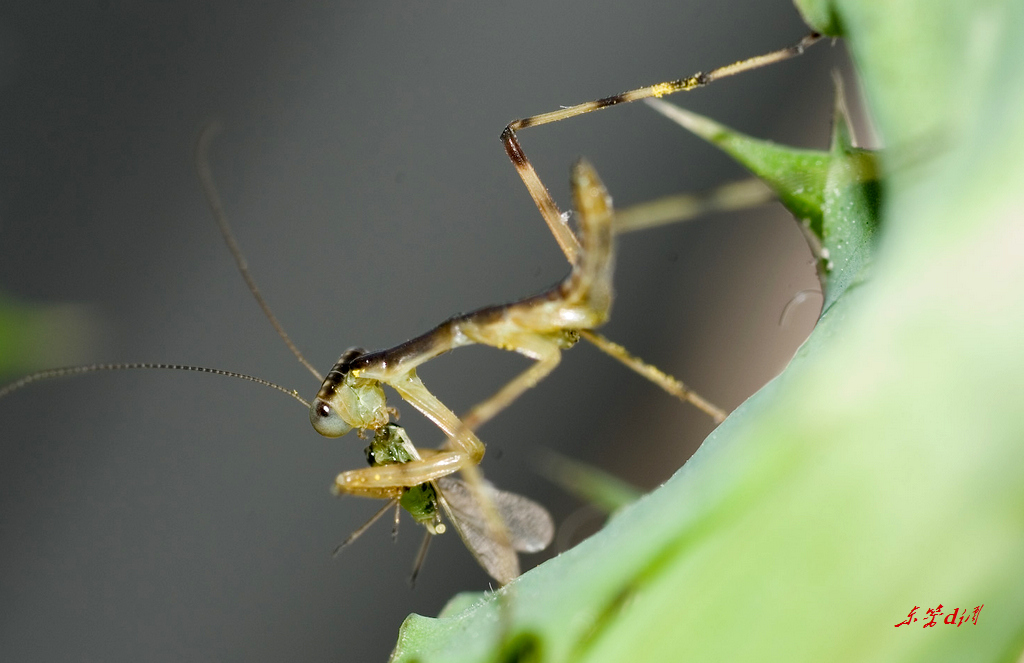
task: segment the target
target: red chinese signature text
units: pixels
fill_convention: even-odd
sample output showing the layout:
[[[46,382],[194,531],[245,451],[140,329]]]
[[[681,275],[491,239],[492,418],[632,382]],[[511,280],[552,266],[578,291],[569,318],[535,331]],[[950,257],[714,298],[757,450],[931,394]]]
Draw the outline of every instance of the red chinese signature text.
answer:
[[[953,612],[949,613],[942,619],[942,623],[946,625],[954,625],[958,627],[966,622],[970,622],[977,626],[979,616],[984,604],[974,608],[973,613],[969,613],[967,609],[956,608]],[[922,628],[936,627],[938,618],[943,615],[943,605],[939,604],[935,609],[930,608],[926,610],[926,614],[931,619],[923,624]],[[914,606],[905,620],[899,623],[895,624],[895,627],[908,626],[913,622],[919,621],[915,615],[921,606]],[[923,621],[927,617],[922,617]]]

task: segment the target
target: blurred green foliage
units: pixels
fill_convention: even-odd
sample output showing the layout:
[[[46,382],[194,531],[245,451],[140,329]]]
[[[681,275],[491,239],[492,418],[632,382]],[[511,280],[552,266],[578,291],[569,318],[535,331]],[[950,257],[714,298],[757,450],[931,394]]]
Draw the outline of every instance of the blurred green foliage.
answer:
[[[0,292],[0,383],[4,376],[13,377],[43,368],[81,363],[90,360],[99,341],[100,327],[99,317],[84,305],[68,304],[41,304],[20,302]]]

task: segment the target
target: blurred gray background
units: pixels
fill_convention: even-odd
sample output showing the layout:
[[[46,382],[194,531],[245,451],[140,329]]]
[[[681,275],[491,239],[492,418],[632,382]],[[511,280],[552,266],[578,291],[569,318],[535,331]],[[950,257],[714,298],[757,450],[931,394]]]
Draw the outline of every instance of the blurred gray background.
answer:
[[[452,314],[532,294],[560,279],[568,268],[497,140],[509,120],[692,73],[794,43],[808,31],[787,1],[673,2],[297,2],[141,3],[102,1],[6,3],[0,14],[0,289],[27,302],[83,302],[103,317],[105,331],[91,359],[190,363],[247,372],[311,394],[318,386],[285,349],[245,289],[204,203],[192,164],[193,143],[206,120],[219,119],[225,128],[212,147],[214,172],[235,230],[266,297],[298,345],[324,371],[347,346],[388,347],[421,333]],[[379,506],[371,501],[329,495],[335,473],[365,464],[358,437],[325,440],[310,429],[304,409],[279,393],[237,381],[186,373],[122,372],[41,383],[0,401],[0,660],[214,660],[371,661],[385,658],[407,613],[434,615],[454,592],[485,589],[489,581],[454,535],[437,539],[415,591],[406,581],[421,532],[407,520],[395,545],[381,523],[335,560],[329,552]],[[781,369],[812,326],[821,300],[813,298],[780,327],[780,312],[799,290],[817,287],[812,260],[791,218],[776,206],[623,237],[615,282],[619,296],[606,334],[731,410]],[[671,476],[713,427],[707,416],[672,399],[583,343],[554,374],[480,431],[490,450],[483,467],[494,483],[544,502],[560,523],[581,505],[533,471],[539,446],[584,459],[648,490]],[[524,148],[564,208],[570,163],[584,154],[596,165],[619,206],[713,186],[744,175],[729,160],[639,103],[521,133]],[[670,99],[759,137],[809,147],[827,146],[832,98],[831,69],[846,62],[842,48],[824,44],[801,59]],[[487,348],[468,348],[421,369],[426,384],[453,409],[462,412],[525,367],[525,360]],[[436,446],[442,435],[406,405],[402,420],[418,445]],[[529,567],[549,553],[523,559]]]

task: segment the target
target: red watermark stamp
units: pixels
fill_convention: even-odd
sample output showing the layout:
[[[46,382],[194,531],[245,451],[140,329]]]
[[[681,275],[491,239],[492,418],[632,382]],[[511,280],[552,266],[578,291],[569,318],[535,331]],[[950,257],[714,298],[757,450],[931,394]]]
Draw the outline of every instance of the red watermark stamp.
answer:
[[[942,623],[946,625],[954,625],[958,627],[967,622],[977,625],[979,615],[984,605],[983,604],[974,608],[973,612],[970,612],[966,609],[955,608],[953,612],[949,613],[942,619]],[[938,618],[943,615],[943,605],[939,604],[935,609],[930,608],[926,610],[927,617],[922,616],[920,620],[930,619],[923,624],[922,628],[936,627]],[[910,626],[912,622],[918,621],[916,614],[921,606],[914,606],[905,620],[899,623],[895,624],[895,627]]]

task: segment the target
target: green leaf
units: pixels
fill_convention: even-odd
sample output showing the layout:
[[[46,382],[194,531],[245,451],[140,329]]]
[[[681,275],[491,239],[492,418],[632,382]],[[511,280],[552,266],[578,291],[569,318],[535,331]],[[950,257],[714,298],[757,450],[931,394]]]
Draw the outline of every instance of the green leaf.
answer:
[[[832,0],[795,0],[795,3],[805,22],[817,32],[833,37],[839,37],[844,36],[844,31],[839,17],[834,10]]]
[[[812,252],[818,258],[818,268],[824,299],[823,311],[827,310],[850,285],[863,276],[863,271],[869,266],[873,240],[878,221],[880,199],[877,159],[875,153],[855,148],[841,83],[837,77],[832,145],[828,152],[797,149],[750,137],[695,113],[659,99],[646,100],[650,106],[678,124],[719,147],[747,168],[775,193],[779,200],[801,223]]]
[[[820,239],[824,260],[821,270],[824,298],[823,313],[854,283],[864,278],[871,263],[880,210],[880,187],[876,154],[855,147],[842,87],[841,80],[836,76],[836,98],[831,149],[827,175],[824,183],[821,232]]]
[[[796,149],[749,137],[712,120],[660,99],[650,99],[646,102],[653,108],[678,124],[720,148],[746,167],[772,189],[788,210],[818,237],[822,236],[822,216],[824,204],[824,190],[830,166],[830,152]]]

